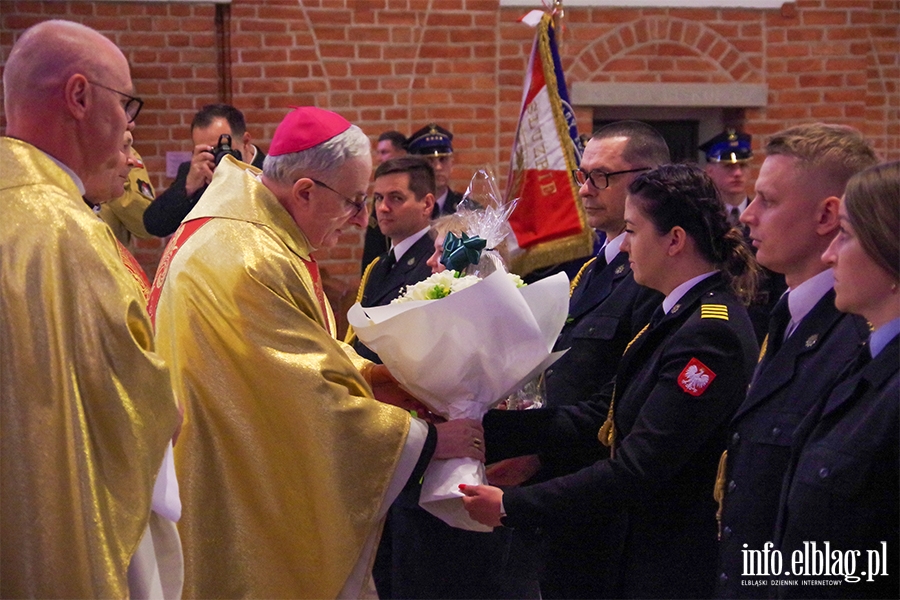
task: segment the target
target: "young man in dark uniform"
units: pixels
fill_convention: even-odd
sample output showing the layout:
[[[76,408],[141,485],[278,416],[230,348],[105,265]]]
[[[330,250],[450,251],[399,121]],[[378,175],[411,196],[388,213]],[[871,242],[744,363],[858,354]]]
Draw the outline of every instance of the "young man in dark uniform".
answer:
[[[366,270],[361,283],[358,300],[364,306],[380,306],[388,304],[400,295],[405,286],[417,283],[431,275],[431,268],[425,263],[434,251],[434,243],[430,233],[430,221],[434,203],[434,171],[428,162],[420,157],[407,156],[388,160],[380,164],[375,171],[374,193],[374,210],[380,231],[390,240],[390,249],[375,259]],[[381,362],[377,355],[356,338],[352,344],[360,355],[376,362]]]
[[[747,226],[760,264],[785,276],[789,290],[777,303],[770,320],[767,337],[747,397],[732,419],[727,452],[720,469],[717,495],[722,499],[717,597],[767,597],[773,593],[767,586],[742,586],[742,580],[753,579],[743,572],[744,551],[760,551],[773,537],[782,480],[789,461],[794,431],[819,398],[825,397],[869,333],[863,318],[839,312],[834,304],[834,273],[820,259],[839,228],[838,208],[846,183],[853,174],[877,162],[873,150],[858,131],[851,128],[818,123],[798,126],[775,134],[766,143],[766,157],[756,183],[756,196],[740,218]]]
[[[431,218],[436,218],[442,215],[454,213],[458,204],[463,200],[462,194],[449,188],[455,154],[452,145],[453,134],[449,130],[434,123],[430,123],[417,131],[410,136],[407,151],[411,154],[421,156],[427,159],[434,169],[436,185],[435,196],[435,207]]]
[[[390,243],[387,237],[380,231],[373,205],[365,232],[363,254],[361,265],[361,273],[365,273],[366,267],[378,256],[390,248]],[[392,130],[381,133],[377,140],[374,156],[376,165],[380,164],[390,159],[407,155],[407,138],[398,131]]]

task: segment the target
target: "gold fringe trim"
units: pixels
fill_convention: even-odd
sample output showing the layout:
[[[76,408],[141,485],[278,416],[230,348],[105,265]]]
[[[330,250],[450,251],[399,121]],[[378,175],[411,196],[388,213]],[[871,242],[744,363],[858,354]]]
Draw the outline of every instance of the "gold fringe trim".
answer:
[[[716,513],[716,518],[718,529],[718,540],[721,541],[722,537],[722,525],[721,523],[723,511],[725,493],[727,462],[727,457],[728,451],[724,450],[719,461],[713,493],[714,500],[718,503],[718,509]]]
[[[601,444],[610,448],[610,458],[614,458],[615,451],[616,431],[614,421],[614,410],[616,394],[615,383],[606,421],[603,424],[598,432],[598,439]],[[649,322],[639,332],[628,344],[623,353],[623,357],[635,342],[649,329]]]
[[[381,257],[379,256],[374,259],[366,268],[361,279],[361,280],[355,302],[361,302],[368,279],[373,268],[379,262]],[[348,325],[348,329],[344,339],[344,343],[351,344],[356,340],[356,335],[353,329],[352,325]]]
[[[583,276],[586,271],[597,259],[596,255],[595,257],[586,262],[580,269],[570,284],[570,289],[569,291],[570,299],[579,284]]]
[[[760,353],[758,358],[758,362],[761,362],[764,357],[765,357],[767,350],[769,336],[766,334],[761,346]]]
[[[510,262],[510,270],[520,275],[525,275],[537,269],[588,256],[593,252],[594,233],[588,225],[586,215],[578,194],[578,189],[572,173],[578,166],[575,161],[574,144],[569,135],[569,127],[562,110],[562,100],[558,95],[558,81],[556,76],[554,63],[549,44],[549,28],[554,26],[552,18],[549,14],[544,14],[538,26],[538,51],[540,56],[545,81],[548,91],[551,95],[551,106],[558,137],[565,144],[564,153],[570,184],[572,202],[578,216],[582,231],[571,236],[534,245],[523,252],[521,256],[513,257]]]
[[[523,276],[537,269],[589,256],[593,251],[595,233],[588,228],[578,234],[537,244],[525,250],[518,256],[511,258],[510,263],[510,271]]]

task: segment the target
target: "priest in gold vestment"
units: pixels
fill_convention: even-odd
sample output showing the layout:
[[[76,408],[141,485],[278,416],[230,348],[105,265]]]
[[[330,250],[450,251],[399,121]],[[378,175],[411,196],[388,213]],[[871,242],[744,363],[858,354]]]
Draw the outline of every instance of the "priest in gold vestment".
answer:
[[[431,457],[468,456],[483,459],[481,424],[466,419],[430,426],[395,406],[373,400],[372,384],[391,392],[383,366],[370,364],[334,337],[334,318],[322,288],[312,250],[334,245],[343,227],[366,225],[365,193],[371,172],[370,142],[363,132],[335,113],[304,106],[289,113],[276,130],[263,172],[227,157],[217,167],[210,186],[169,243],[151,291],[150,304],[161,354],[171,364],[176,395],[187,408],[175,454],[184,510],[179,525],[185,552],[185,598],[315,598],[360,597],[370,591],[370,570],[386,510],[409,478],[418,479]]]
[[[126,59],[109,40],[87,27],[62,21],[46,21],[27,30],[12,48],[3,73],[8,137],[0,138],[0,212],[0,440],[0,597],[74,597],[121,598],[129,596],[127,567],[149,522],[152,488],[178,419],[167,368],[154,350],[152,330],[139,288],[124,267],[112,232],[86,205],[81,196],[103,195],[123,163],[122,140],[140,106],[119,100],[133,91]]]

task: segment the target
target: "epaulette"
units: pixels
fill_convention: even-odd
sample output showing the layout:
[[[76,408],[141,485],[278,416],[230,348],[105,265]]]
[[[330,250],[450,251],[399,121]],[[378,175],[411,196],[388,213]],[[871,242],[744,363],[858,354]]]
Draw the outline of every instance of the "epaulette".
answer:
[[[728,307],[723,304],[701,304],[701,319],[720,319],[728,321],[729,320]]]

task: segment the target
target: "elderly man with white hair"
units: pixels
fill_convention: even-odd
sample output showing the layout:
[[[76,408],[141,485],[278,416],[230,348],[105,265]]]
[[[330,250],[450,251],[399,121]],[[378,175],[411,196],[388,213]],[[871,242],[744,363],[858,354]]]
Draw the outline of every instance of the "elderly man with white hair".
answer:
[[[417,481],[431,458],[467,456],[483,460],[483,432],[479,422],[461,419],[432,426],[383,401],[403,404],[405,397],[383,365],[372,365],[335,338],[335,324],[312,252],[335,245],[343,229],[367,225],[366,192],[371,172],[370,142],[362,131],[335,113],[307,106],[292,110],[277,128],[262,171],[226,157],[217,168],[211,184],[169,243],[150,296],[161,353],[172,366],[176,395],[186,406],[185,423],[175,451],[185,509],[180,525],[185,553],[185,596],[209,598],[250,597],[287,598],[359,597],[370,583],[369,571],[387,508],[409,480]]]

